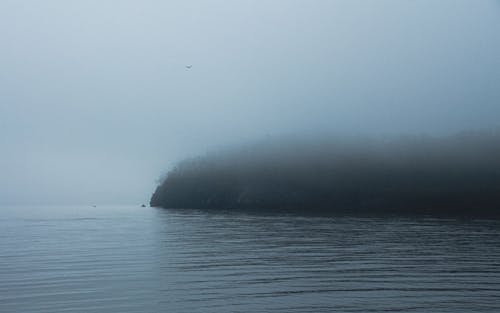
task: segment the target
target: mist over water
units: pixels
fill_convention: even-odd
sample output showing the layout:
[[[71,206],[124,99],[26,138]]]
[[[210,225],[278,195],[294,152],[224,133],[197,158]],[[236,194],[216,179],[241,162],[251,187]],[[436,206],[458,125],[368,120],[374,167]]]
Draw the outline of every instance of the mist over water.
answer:
[[[0,13],[0,313],[121,312],[388,312],[500,312],[500,146],[499,142],[500,90],[500,8],[497,0],[309,0],[212,0],[84,0],[1,0]],[[332,202],[350,210],[313,214],[278,210],[296,205],[308,212],[332,207]],[[427,213],[441,206],[447,212],[472,212],[435,217]],[[394,214],[390,206],[411,212],[425,207],[423,214]],[[381,213],[348,211],[370,207],[382,208]],[[226,210],[236,205],[259,210]],[[166,209],[142,206],[149,201]]]
[[[445,135],[462,131],[498,128],[500,93],[497,82],[500,69],[500,12],[497,1],[442,0],[401,1],[397,0],[365,1],[154,1],[73,1],[51,0],[22,2],[4,0],[0,4],[0,39],[4,48],[0,50],[0,143],[2,147],[0,158],[0,201],[4,203],[142,203],[148,200],[159,176],[173,167],[177,161],[218,147],[289,134],[332,133],[336,135],[422,134]]]

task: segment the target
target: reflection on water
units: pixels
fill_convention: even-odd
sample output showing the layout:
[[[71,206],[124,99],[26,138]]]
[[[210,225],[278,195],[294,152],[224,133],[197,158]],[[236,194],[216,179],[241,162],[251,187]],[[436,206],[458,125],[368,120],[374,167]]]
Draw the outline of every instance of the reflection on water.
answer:
[[[76,207],[54,208],[32,207],[3,207],[0,211],[0,312],[279,312],[377,312],[394,311],[419,312],[500,312],[500,222],[492,220],[469,220],[393,217],[312,217],[249,215],[117,206],[113,207]]]

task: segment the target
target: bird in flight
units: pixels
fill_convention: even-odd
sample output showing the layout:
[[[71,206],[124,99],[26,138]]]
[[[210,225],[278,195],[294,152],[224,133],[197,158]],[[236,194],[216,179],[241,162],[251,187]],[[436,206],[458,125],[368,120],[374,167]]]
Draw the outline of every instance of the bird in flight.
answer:
[[[192,67],[192,65],[186,65],[185,68],[187,69],[191,69]]]

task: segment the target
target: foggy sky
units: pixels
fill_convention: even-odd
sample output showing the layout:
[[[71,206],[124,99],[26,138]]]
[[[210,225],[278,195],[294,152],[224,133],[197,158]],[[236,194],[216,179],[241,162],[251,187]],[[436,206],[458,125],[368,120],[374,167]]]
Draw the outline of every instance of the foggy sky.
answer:
[[[2,0],[0,7],[0,203],[147,203],[160,175],[180,159],[223,145],[290,133],[404,134],[408,133],[447,134],[463,130],[499,128],[500,124],[500,6],[495,0],[411,0],[239,1],[154,1],[58,0],[36,1]]]

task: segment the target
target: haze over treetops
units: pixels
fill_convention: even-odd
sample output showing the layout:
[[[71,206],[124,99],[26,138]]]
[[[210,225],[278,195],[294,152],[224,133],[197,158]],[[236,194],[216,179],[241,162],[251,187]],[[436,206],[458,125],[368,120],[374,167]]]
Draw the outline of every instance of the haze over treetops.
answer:
[[[169,172],[153,194],[150,205],[163,207],[226,210],[242,210],[316,213],[359,212],[373,213],[380,212],[481,214],[497,215],[500,211],[500,133],[463,133],[447,137],[409,136],[396,138],[332,137],[328,136],[272,139],[222,150],[182,161]]]

